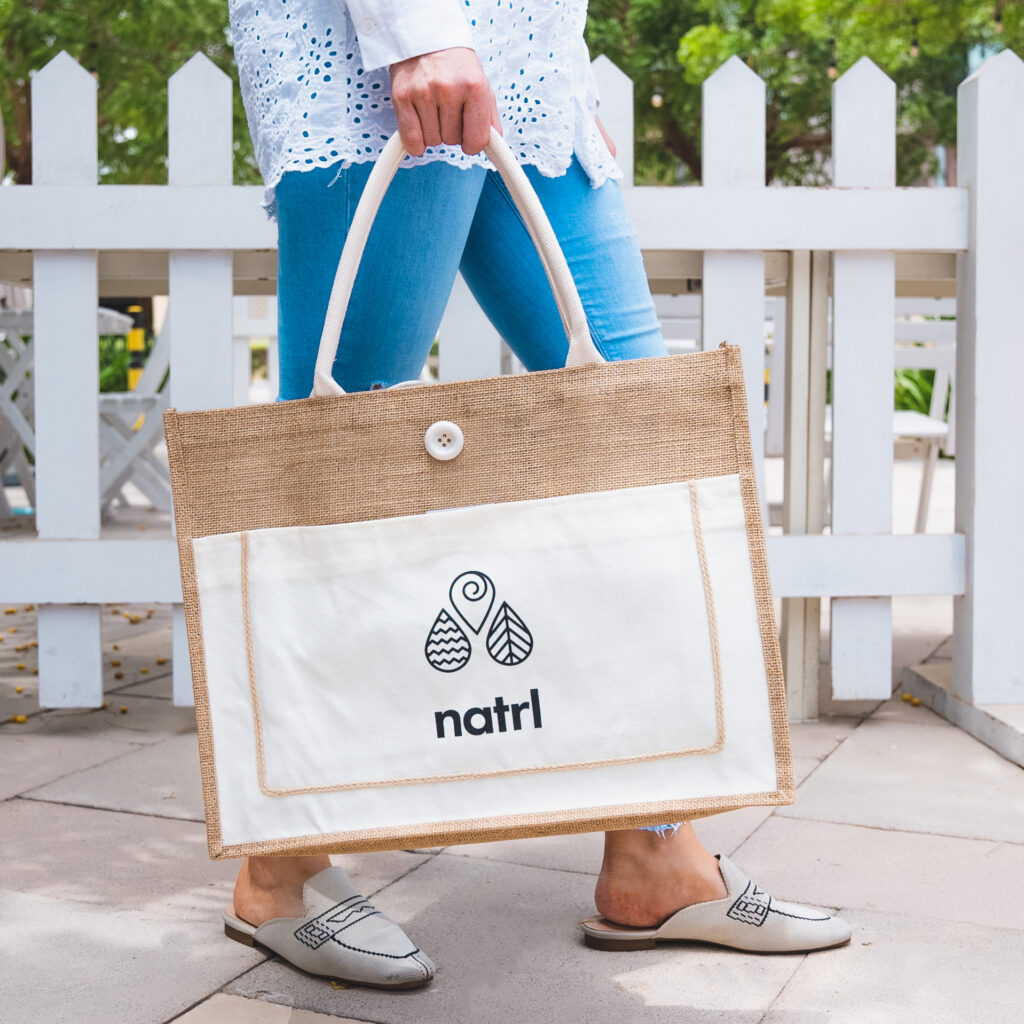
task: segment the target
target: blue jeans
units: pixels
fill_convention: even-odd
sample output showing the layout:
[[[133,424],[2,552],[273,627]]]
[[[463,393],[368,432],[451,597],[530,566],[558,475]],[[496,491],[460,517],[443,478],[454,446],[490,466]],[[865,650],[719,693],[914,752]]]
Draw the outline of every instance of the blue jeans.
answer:
[[[437,162],[400,170],[386,194],[368,240],[343,327],[333,375],[347,392],[383,387],[418,378],[434,339],[459,269],[483,311],[529,371],[562,367],[569,347],[543,267],[507,189],[497,173],[480,167],[463,169]],[[575,158],[564,176],[548,179],[528,165],[524,168],[552,224],[576,283],[596,346],[607,361],[666,355],[637,240],[616,182],[610,180],[595,190]],[[326,307],[345,236],[373,164],[285,173],[276,190],[279,226],[279,269],[278,273],[280,400],[308,397]],[[650,829],[664,836],[679,826],[662,825]]]
[[[386,195],[369,239],[345,320],[333,375],[347,392],[418,378],[434,339],[458,269],[498,331],[529,371],[563,366],[568,343],[538,255],[497,172],[433,163],[400,170]],[[596,346],[608,361],[666,354],[637,242],[616,181],[594,189],[575,159],[564,176],[547,179],[527,165],[526,171],[553,225],[580,293]],[[280,399],[307,398],[327,301],[346,232],[372,165],[364,162],[340,171],[335,167],[285,174],[276,191],[279,221],[279,327]]]

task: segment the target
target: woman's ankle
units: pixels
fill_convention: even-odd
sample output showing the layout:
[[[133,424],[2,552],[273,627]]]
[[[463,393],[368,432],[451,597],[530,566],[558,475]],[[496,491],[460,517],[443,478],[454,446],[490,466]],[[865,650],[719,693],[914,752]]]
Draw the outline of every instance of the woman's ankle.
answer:
[[[306,857],[252,857],[244,859],[234,888],[233,905],[236,916],[249,923],[257,926],[275,917],[301,917],[304,911],[302,900],[303,886],[308,879],[331,865],[326,854]]]
[[[726,890],[716,859],[702,846],[690,826],[684,825],[677,835],[661,835],[651,832],[607,833],[605,855],[595,892],[596,909],[606,918],[619,924],[640,927],[654,927],[678,910],[694,904],[724,898]]]

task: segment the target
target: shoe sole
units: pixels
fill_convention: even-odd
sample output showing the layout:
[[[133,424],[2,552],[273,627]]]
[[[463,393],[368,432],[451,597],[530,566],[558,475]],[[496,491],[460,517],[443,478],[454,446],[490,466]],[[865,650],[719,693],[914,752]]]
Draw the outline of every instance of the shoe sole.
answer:
[[[391,985],[374,983],[365,981],[358,981],[326,975],[313,974],[312,977],[319,977],[341,982],[347,985],[391,991],[406,990],[423,987],[433,981],[433,976],[419,980]],[[268,953],[288,962],[292,968],[306,974],[310,974],[286,960],[280,954],[256,941],[253,936],[239,930],[224,922],[224,933],[228,938],[247,946],[264,950]]]
[[[776,950],[745,950],[735,946],[702,940],[683,940],[646,938],[624,939],[606,939],[584,932],[584,944],[590,948],[603,951],[632,951],[652,949],[660,942],[689,942],[695,945],[709,946],[760,955],[773,955],[804,954],[817,951],[839,948],[849,944],[850,938],[834,944],[800,949]]]

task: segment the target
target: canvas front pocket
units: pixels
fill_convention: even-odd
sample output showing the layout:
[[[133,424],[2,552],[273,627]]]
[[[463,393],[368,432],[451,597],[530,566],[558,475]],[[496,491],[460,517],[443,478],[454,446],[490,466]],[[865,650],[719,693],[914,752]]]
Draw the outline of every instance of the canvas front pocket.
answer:
[[[229,678],[216,679],[216,660],[208,666],[211,711],[219,704],[251,719],[260,790],[272,796],[542,772],[715,753],[725,741],[718,632],[728,625],[729,610],[717,608],[704,545],[724,533],[744,535],[745,525],[738,478],[728,477],[449,510],[432,514],[327,526],[270,529],[196,539],[193,543],[203,626],[223,615],[240,616],[245,647]]]

